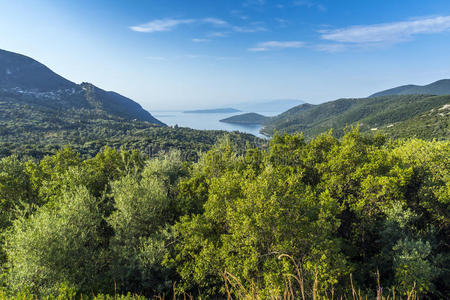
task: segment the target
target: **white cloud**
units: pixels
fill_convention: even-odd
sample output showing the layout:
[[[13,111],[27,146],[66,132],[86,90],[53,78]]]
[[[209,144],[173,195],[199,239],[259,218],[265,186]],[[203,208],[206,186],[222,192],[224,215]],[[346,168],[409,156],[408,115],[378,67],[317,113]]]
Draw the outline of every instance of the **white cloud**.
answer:
[[[176,27],[183,24],[202,23],[210,24],[216,26],[228,26],[228,23],[226,21],[216,18],[208,17],[210,18],[198,19],[157,19],[141,25],[131,26],[130,29],[137,32],[149,33],[167,31],[171,31]]]
[[[320,11],[326,11],[326,7],[323,5],[315,1],[307,0],[297,0],[292,3],[293,6],[304,6],[308,8],[316,8]]]
[[[261,26],[249,26],[251,27],[245,26],[233,26],[232,28],[235,32],[244,33],[251,33],[267,31],[267,30],[265,27]]]
[[[286,27],[289,22],[288,20],[281,18],[276,18],[274,19],[279,25],[279,27]]]
[[[228,23],[225,21],[217,18],[213,18],[209,17],[211,18],[206,18],[202,19],[202,22],[207,23],[218,26],[228,26]]]
[[[211,41],[209,39],[201,38],[193,38],[192,41],[198,43],[202,43]]]
[[[247,15],[243,14],[243,12],[239,10],[231,10],[230,13],[231,16],[238,18],[245,21],[246,20],[250,19],[249,18]]]
[[[321,39],[342,43],[359,44],[395,43],[410,40],[414,35],[421,34],[426,34],[437,33],[447,31],[450,29],[450,16],[436,16],[438,17],[424,18],[415,20],[399,22],[360,26],[354,26],[340,29],[320,31],[322,32]]]
[[[212,32],[207,35],[210,37],[225,37],[229,35],[229,33],[227,32]]]
[[[192,19],[157,19],[144,24],[139,25],[135,26],[131,26],[130,29],[137,32],[141,32],[148,33],[166,31],[170,31],[177,26],[183,24],[188,24],[193,23],[196,21]]]
[[[300,41],[267,41],[269,42],[264,42],[257,44],[257,46],[253,48],[249,48],[248,50],[250,51],[259,52],[273,50],[279,49],[294,48],[300,48],[305,46],[305,43]]]

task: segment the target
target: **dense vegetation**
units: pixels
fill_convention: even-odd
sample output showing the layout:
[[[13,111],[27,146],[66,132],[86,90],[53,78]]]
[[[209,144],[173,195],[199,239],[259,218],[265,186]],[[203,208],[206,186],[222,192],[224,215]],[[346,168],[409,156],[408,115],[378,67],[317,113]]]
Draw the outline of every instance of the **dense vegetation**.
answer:
[[[427,85],[419,86],[421,85],[406,85],[393,88],[375,93],[369,97],[375,97],[393,95],[422,95],[426,94],[433,95],[450,95],[450,79],[442,79]]]
[[[260,114],[254,113],[246,113],[244,114],[238,115],[230,117],[220,120],[220,122],[230,123],[239,124],[264,124],[269,118]]]
[[[449,110],[450,96],[410,95],[388,96],[359,99],[341,99],[317,105],[301,105],[270,119],[261,131],[266,134],[271,134],[275,131],[291,133],[304,132],[305,138],[309,139],[332,128],[336,136],[342,136],[345,128],[349,126],[359,124],[362,132],[367,132],[380,130],[392,137],[415,137],[423,139],[447,139],[450,135],[450,130],[449,126],[450,118]],[[430,121],[426,120],[430,115]],[[427,124],[423,124],[424,119]]]
[[[301,135],[275,135],[268,149],[248,147],[244,153],[228,139],[224,139],[194,163],[185,161],[181,152],[173,151],[150,159],[144,154],[109,148],[86,160],[68,147],[39,161],[18,159],[15,155],[0,159],[0,206],[2,282],[5,295],[14,295],[25,290],[37,296],[106,293],[152,295],[188,294],[205,298],[245,297],[262,299],[290,295],[310,297],[351,295],[352,286],[363,295],[374,297],[377,289],[377,272],[385,295],[395,289],[396,295],[406,295],[413,289],[421,298],[445,298],[450,292],[449,249],[450,143],[446,141],[401,140],[392,142],[381,136],[366,136],[353,129],[339,139],[325,133],[307,143]],[[297,281],[288,274],[296,275],[300,285],[292,283]]]
[[[39,109],[52,109],[57,112],[63,111],[74,110],[80,113],[86,112],[93,113],[100,113],[111,115],[122,118],[126,120],[135,120],[146,121],[154,124],[163,125],[160,121],[156,119],[148,112],[142,108],[139,104],[128,98],[113,92],[105,91],[89,83],[76,84],[58,75],[42,64],[29,57],[0,49],[0,99],[7,98],[21,104],[25,103]],[[85,117],[89,117],[88,113]]]
[[[354,298],[396,295],[412,298],[443,298],[450,293],[449,218],[450,185],[449,96],[393,96],[362,99],[343,99],[319,105],[302,104],[268,121],[264,131],[271,134],[276,130],[291,133],[303,131],[305,135],[275,135],[269,143],[248,134],[205,131],[166,127],[130,99],[85,83],[77,85],[59,76],[38,62],[18,54],[0,50],[0,299],[11,297],[30,299],[37,297],[116,299],[162,296],[216,298],[280,299],[334,297]],[[371,136],[370,131],[382,132],[392,137],[416,136],[426,139],[390,140],[381,135]],[[344,134],[346,126],[358,123],[359,127]],[[319,135],[331,127],[336,131]]]
[[[79,108],[67,109],[59,109],[52,104],[45,105],[42,101],[34,103],[27,100],[19,101],[17,97],[0,97],[0,157],[8,156],[12,154],[41,158],[45,155],[54,153],[65,145],[70,144],[77,151],[87,158],[93,156],[106,145],[116,148],[123,147],[136,150],[150,154],[173,148],[183,150],[186,155],[195,158],[198,151],[205,151],[210,149],[218,139],[226,133],[222,131],[201,131],[184,128],[173,128],[158,126],[147,122],[137,121],[128,121],[100,110],[92,110]],[[261,144],[265,142],[249,134],[232,133],[232,140],[244,147],[247,142]]]

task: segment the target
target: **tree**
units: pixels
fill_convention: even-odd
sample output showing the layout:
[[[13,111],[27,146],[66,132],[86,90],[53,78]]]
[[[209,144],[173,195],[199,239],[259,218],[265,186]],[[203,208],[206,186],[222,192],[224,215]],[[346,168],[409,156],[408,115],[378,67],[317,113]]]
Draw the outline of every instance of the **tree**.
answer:
[[[106,285],[112,285],[112,281],[109,281],[105,271],[107,270],[105,247],[106,242],[100,233],[103,217],[99,208],[100,200],[92,196],[85,187],[78,187],[72,190],[64,192],[61,200],[56,207],[43,207],[34,214],[28,218],[21,218],[15,221],[11,230],[7,234],[5,247],[8,258],[8,272],[7,279],[10,289],[14,291],[19,291],[27,288],[38,295],[46,295],[58,293],[60,286],[64,283],[80,292],[100,291],[104,289]]]
[[[118,283],[118,287],[124,291],[135,290],[150,295],[168,290],[172,283],[170,279],[171,271],[161,265],[167,252],[166,243],[171,237],[170,232],[163,228],[172,221],[174,217],[171,211],[176,194],[175,188],[180,178],[184,173],[184,165],[178,151],[160,158],[156,158],[147,162],[142,172],[133,172],[112,183],[112,191],[110,196],[114,199],[114,211],[107,221],[114,231],[114,236],[111,240],[111,248],[113,257],[112,272],[114,280]]]

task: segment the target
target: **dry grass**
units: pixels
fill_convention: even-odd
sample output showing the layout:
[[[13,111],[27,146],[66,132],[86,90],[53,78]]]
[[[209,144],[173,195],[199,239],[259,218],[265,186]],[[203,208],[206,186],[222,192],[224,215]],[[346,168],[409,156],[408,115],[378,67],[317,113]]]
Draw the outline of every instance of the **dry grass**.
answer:
[[[336,296],[333,287],[328,291],[319,292],[318,273],[316,269],[310,295],[305,292],[305,283],[301,268],[299,267],[294,258],[286,254],[281,254],[278,259],[287,258],[293,263],[295,270],[295,274],[285,274],[285,281],[284,290],[281,295],[274,295],[266,296],[258,289],[254,283],[251,283],[249,288],[246,288],[236,276],[226,271],[222,275],[224,279],[227,300],[241,299],[244,300],[261,300],[265,299],[280,300],[336,300],[369,300],[373,299],[380,300],[418,300],[419,298],[417,294],[415,284],[407,294],[406,296],[401,296],[396,294],[395,288],[385,294],[381,286],[379,273],[377,270],[377,289],[375,298],[362,294],[360,289],[356,290],[353,283],[353,278],[350,274],[350,280],[351,290],[346,295]]]
[[[352,275],[350,275],[350,286],[349,290],[346,294],[337,296],[333,288],[327,291],[319,291],[318,273],[316,269],[314,276],[314,280],[310,287],[305,287],[305,282],[302,270],[293,257],[286,254],[282,254],[277,258],[290,260],[294,267],[294,274],[285,274],[285,281],[283,293],[268,296],[252,282],[248,288],[235,276],[229,272],[224,271],[222,275],[224,282],[224,286],[227,300],[263,300],[267,299],[278,300],[370,300],[419,300],[415,284],[406,295],[398,295],[394,287],[387,293],[384,292],[380,282],[380,275],[377,270],[377,287],[376,296],[370,296],[362,294],[361,290],[355,288]],[[91,297],[83,295],[77,297],[57,296],[44,297],[40,299],[46,299],[50,300],[57,299],[81,299],[108,300],[145,300],[145,297],[137,295],[100,295],[91,295]],[[180,294],[176,292],[176,281],[172,287],[172,297],[167,297],[164,295],[153,297],[152,299],[164,300],[168,299],[177,300],[191,300],[195,299],[192,295],[185,293]],[[7,295],[4,291],[0,290],[0,300],[9,300],[13,299],[24,300],[34,300],[39,298],[35,295],[24,292],[14,296]],[[197,297],[197,299],[203,299],[203,297]]]

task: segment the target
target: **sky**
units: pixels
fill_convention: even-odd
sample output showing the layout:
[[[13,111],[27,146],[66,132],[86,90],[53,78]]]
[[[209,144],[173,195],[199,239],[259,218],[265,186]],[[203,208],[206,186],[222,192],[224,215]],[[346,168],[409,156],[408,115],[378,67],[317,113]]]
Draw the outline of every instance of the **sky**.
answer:
[[[298,99],[315,104],[346,97],[364,97],[381,90],[405,84],[427,84],[437,80],[450,77],[450,1],[445,0],[237,0],[21,0],[0,0],[0,48],[29,56],[43,63],[57,73],[77,83],[90,82],[103,89],[116,91],[138,102],[149,111],[225,107],[238,103],[277,99]]]

